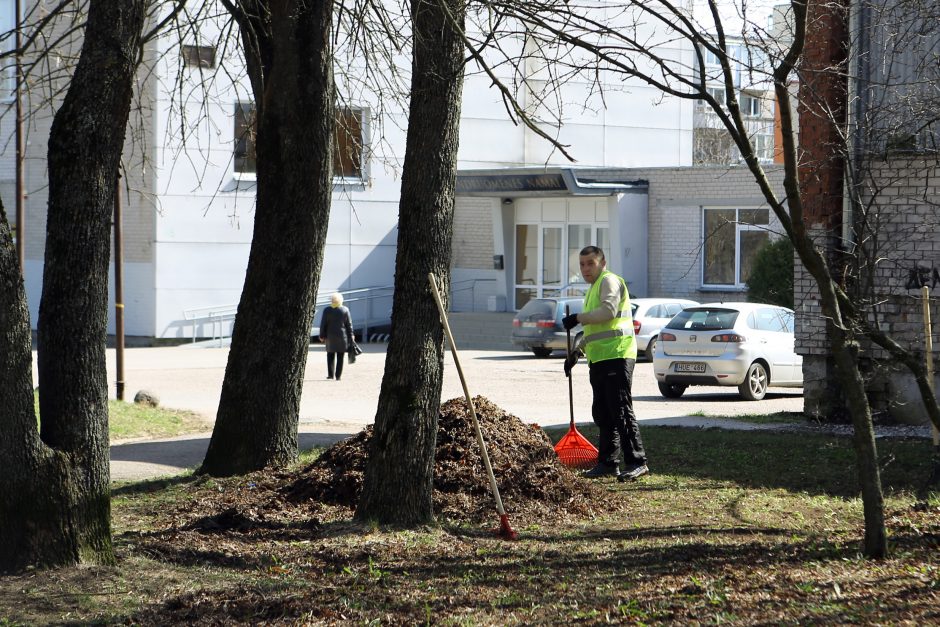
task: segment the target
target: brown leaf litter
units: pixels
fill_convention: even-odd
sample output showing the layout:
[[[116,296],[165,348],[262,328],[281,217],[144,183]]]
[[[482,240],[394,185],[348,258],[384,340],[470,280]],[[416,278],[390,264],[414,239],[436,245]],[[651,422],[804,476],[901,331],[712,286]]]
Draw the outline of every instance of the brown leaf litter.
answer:
[[[476,396],[473,403],[499,491],[507,513],[525,513],[542,520],[566,514],[590,515],[597,500],[589,486],[559,462],[548,437],[538,425],[528,425],[482,396]],[[458,398],[443,403],[439,417],[433,480],[433,501],[436,513],[446,519],[457,521],[477,521],[492,517],[496,508],[466,399]],[[373,430],[371,426],[358,434],[331,447],[313,463],[299,472],[297,479],[283,490],[287,499],[295,502],[309,500],[355,508],[362,490],[369,443]]]

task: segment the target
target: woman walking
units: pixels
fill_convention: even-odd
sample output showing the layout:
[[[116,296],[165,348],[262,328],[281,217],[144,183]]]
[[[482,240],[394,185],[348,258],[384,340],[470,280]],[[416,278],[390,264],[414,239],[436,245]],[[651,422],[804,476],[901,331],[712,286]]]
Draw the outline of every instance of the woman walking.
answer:
[[[331,306],[325,309],[322,314],[319,332],[319,339],[326,344],[328,374],[327,379],[331,379],[340,380],[343,372],[344,356],[348,349],[355,345],[350,313],[348,308],[343,305],[343,298],[341,294],[335,292],[331,297]]]

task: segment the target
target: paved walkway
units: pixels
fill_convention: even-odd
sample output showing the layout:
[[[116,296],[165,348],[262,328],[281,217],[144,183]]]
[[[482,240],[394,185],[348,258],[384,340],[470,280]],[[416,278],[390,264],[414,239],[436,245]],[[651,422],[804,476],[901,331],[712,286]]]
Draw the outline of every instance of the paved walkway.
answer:
[[[193,410],[207,419],[207,433],[159,441],[121,443],[112,447],[112,478],[117,481],[142,479],[173,474],[198,465],[203,457],[220,395],[228,348],[199,348],[187,346],[125,349],[125,398],[130,401],[138,390],[147,389],[158,396],[163,407]],[[458,355],[471,395],[482,395],[525,422],[546,426],[567,424],[570,415],[568,389],[561,355],[543,360],[521,351],[467,351],[460,351]],[[365,344],[356,364],[347,364],[341,381],[326,380],[325,350],[319,345],[310,346],[300,411],[300,443],[304,447],[330,443],[359,431],[374,420],[385,363],[385,344]],[[636,415],[645,424],[701,426],[754,427],[739,421],[716,421],[713,417],[802,411],[803,399],[800,389],[773,389],[762,402],[740,401],[735,388],[690,388],[681,399],[665,399],[659,394],[650,363],[640,363],[636,367],[634,390]],[[584,362],[574,369],[573,409],[576,422],[591,422],[591,390]],[[451,352],[446,353],[442,400],[463,397],[463,390]],[[108,350],[108,378],[113,398],[115,378],[114,351]]]

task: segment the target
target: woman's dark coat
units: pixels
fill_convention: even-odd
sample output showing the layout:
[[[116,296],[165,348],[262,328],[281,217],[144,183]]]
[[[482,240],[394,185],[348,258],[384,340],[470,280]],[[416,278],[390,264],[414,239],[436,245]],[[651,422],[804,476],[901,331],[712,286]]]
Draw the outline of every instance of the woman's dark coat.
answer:
[[[354,343],[353,331],[349,309],[344,306],[335,307],[329,306],[324,309],[321,319],[319,334],[321,341],[325,341],[327,352],[340,353],[345,353]]]

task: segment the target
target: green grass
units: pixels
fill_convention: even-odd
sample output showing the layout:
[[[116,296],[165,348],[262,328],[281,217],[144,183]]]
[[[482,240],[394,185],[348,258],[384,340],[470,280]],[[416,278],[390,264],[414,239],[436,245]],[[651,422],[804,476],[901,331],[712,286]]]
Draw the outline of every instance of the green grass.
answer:
[[[194,412],[153,407],[115,400],[109,400],[109,432],[112,440],[136,438],[160,438],[176,436],[187,433],[211,430],[211,425],[203,418]]]
[[[718,481],[755,489],[781,489],[846,498],[857,494],[855,455],[851,438],[770,431],[743,431],[712,429],[702,430],[677,427],[645,427],[641,426],[641,433],[652,472],[692,479]],[[931,446],[928,440],[887,440],[878,441],[882,482],[887,490],[909,490],[929,476],[931,468]],[[595,425],[579,425],[579,432],[596,444],[598,435]],[[554,443],[568,430],[562,426],[545,429]]]
[[[940,582],[940,494],[934,489],[926,511],[912,506],[931,466],[931,443],[919,440],[878,440],[892,555],[871,562],[860,557],[863,517],[850,439],[821,434],[644,427],[642,432],[653,474],[634,484],[604,479],[591,483],[599,508],[594,515],[579,517],[566,512],[564,503],[547,504],[540,515],[518,513],[511,498],[504,502],[520,540],[505,542],[490,535],[496,514],[483,523],[442,521],[440,526],[406,530],[351,523],[351,511],[314,502],[285,503],[280,486],[294,477],[291,470],[220,479],[192,476],[120,486],[111,502],[117,567],[62,569],[42,578],[33,573],[0,578],[0,624],[174,624],[193,623],[525,625],[536,624],[936,624],[940,618],[936,603]],[[258,523],[250,528],[206,526],[203,522],[234,513]],[[593,439],[597,432],[587,424],[581,431]],[[307,453],[301,465],[320,452]]]
[[[111,399],[109,403],[109,436],[111,441],[150,438],[155,439],[172,437],[189,433],[205,432],[211,430],[211,425],[201,415],[188,411],[154,407]],[[36,417],[40,418],[38,392],[34,397]]]

